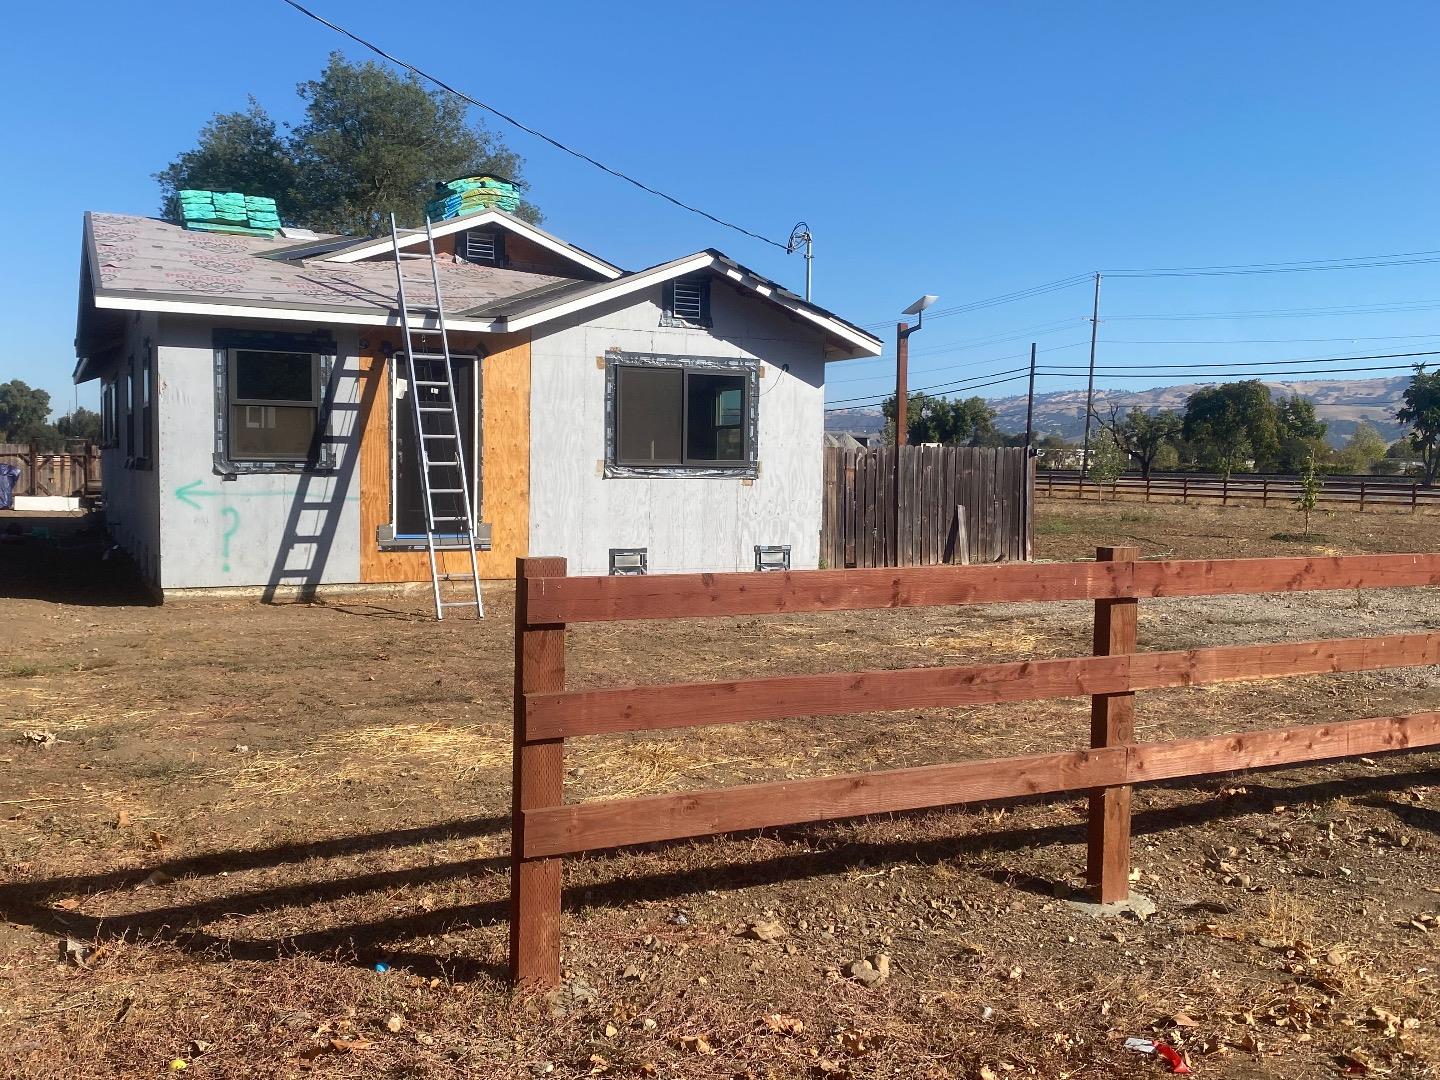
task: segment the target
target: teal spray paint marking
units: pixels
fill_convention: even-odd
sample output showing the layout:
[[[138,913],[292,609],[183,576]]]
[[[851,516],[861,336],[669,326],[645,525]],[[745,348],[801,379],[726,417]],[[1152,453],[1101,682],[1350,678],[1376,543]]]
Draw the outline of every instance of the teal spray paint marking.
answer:
[[[229,562],[230,544],[231,538],[238,532],[240,525],[240,516],[238,511],[231,507],[223,507],[222,516],[229,525],[222,534],[222,545],[223,571],[229,573],[231,568]]]
[[[202,489],[203,481],[198,480],[176,488],[174,494],[178,501],[185,503],[198,510],[203,508],[198,499],[207,498],[224,497],[228,499],[243,498],[294,498],[297,494],[295,490],[231,491],[222,492]],[[339,500],[329,499],[325,501],[359,502],[359,495],[351,495]]]

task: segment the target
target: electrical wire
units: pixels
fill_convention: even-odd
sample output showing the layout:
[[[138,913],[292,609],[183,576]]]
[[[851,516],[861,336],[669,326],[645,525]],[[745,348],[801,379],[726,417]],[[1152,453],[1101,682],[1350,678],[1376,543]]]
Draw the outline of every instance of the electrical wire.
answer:
[[[394,56],[368,40],[321,16],[295,0],[280,0],[286,5],[316,22],[353,41],[378,56],[466,102],[489,113],[560,150],[642,190],[667,201],[675,206],[722,226],[787,252],[791,250],[787,243],[777,241],[712,214],[605,164],[585,153],[575,149],[496,108],[465,93],[426,71]]]
[[[1104,343],[1108,345],[1122,344],[1143,345],[1197,344],[1212,345],[1270,343],[1282,344],[1303,343],[1316,343],[1346,341],[1415,340],[1413,339],[1436,337],[1440,330],[1414,334],[1366,336],[1357,335],[1327,338],[1243,339],[1126,339],[1104,338]]]
[[[972,377],[988,380],[968,385],[958,385],[972,383],[971,379],[955,380],[951,382],[908,388],[907,393],[911,394],[932,390],[948,388],[948,392],[957,393],[992,385],[1011,382],[1028,377],[1028,367],[990,373],[986,375]],[[894,394],[879,393],[832,401],[830,405],[844,405],[855,402],[868,402],[872,403],[885,400]],[[999,376],[1011,375],[1010,377],[990,379],[990,375]],[[837,411],[832,408],[825,411]]]
[[[1333,357],[1312,357],[1270,360],[1259,359],[1245,362],[1211,363],[1156,363],[1134,364],[1104,364],[1097,366],[1096,371],[1099,375],[1102,368],[1108,370],[1141,370],[1176,369],[1189,370],[1246,366],[1282,366],[1324,362],[1339,363],[1384,359],[1401,359],[1440,355],[1440,350]],[[1067,369],[1088,371],[1088,365],[1076,365]],[[1405,365],[1388,365],[1394,367]]]
[[[1285,309],[1242,309],[1231,311],[1180,313],[1157,313],[1110,315],[1102,317],[1101,322],[1134,321],[1202,321],[1214,319],[1317,317],[1348,315],[1362,315],[1430,310],[1440,307],[1440,300],[1428,299],[1412,301],[1401,301],[1384,304]]]
[[[1094,275],[1080,274],[984,299],[928,312],[929,318],[933,320],[984,308],[1011,303],[1071,287],[1092,280]],[[892,321],[886,320],[863,325],[863,329],[877,329],[892,325]]]
[[[1303,260],[1285,262],[1111,270],[1102,271],[1103,275],[1121,277],[1164,277],[1219,276],[1312,272],[1410,265],[1440,262],[1440,251],[1430,250],[1415,252],[1333,259]]]
[[[1262,377],[1270,376],[1323,375],[1393,371],[1404,365],[1377,366],[1346,368],[1325,368],[1284,371],[1238,371],[1216,372],[1206,377],[1226,379]],[[1096,370],[1096,378],[1127,379],[1154,378],[1151,372],[1132,374]],[[1087,371],[1071,371],[1045,370],[1036,372],[1037,377],[1089,378]]]
[[[881,372],[876,374],[855,376],[849,378],[827,380],[827,384],[867,381],[894,377],[888,372]],[[936,367],[910,368],[910,375],[931,375],[957,365],[951,364]],[[1087,345],[1089,341],[1081,341],[1037,350],[1037,354],[1055,352]],[[992,358],[983,362],[987,363],[1028,357],[1030,352],[1026,351]],[[880,357],[875,360],[888,360],[893,363],[893,358]]]

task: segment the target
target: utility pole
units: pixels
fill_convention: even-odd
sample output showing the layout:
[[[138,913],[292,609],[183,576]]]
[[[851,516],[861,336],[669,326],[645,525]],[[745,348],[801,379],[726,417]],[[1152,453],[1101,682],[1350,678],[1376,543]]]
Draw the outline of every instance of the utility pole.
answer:
[[[1087,388],[1084,438],[1082,451],[1081,484],[1088,474],[1089,457],[1090,453],[1097,338],[1098,332],[1098,320],[1101,284],[1101,273],[1097,271],[1094,276],[1094,297],[1091,322],[1092,330],[1090,342],[1088,383]]]
[[[1027,396],[1027,409],[1025,447],[1030,451],[1033,443],[1033,411],[1036,368],[1036,343],[1032,342],[1030,352],[1029,372]]]

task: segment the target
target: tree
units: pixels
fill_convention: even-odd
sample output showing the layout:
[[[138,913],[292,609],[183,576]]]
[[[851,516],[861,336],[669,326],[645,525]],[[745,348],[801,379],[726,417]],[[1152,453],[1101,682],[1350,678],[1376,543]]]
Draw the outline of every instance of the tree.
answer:
[[[1280,449],[1280,432],[1277,412],[1268,388],[1257,379],[1203,388],[1188,398],[1182,433],[1202,466],[1228,475],[1243,468],[1253,458],[1253,468],[1263,471],[1275,467]]]
[[[1119,415],[1119,406],[1112,406],[1109,419],[1096,417],[1102,429],[1129,460],[1139,468],[1142,477],[1148,479],[1157,460],[1165,448],[1172,447],[1181,434],[1183,427],[1183,418],[1172,410],[1161,410],[1151,414],[1134,407],[1122,420]]]
[[[50,426],[46,423],[50,410],[50,395],[46,391],[31,387],[23,381],[16,379],[0,385],[0,432],[6,441],[27,442],[43,438]]]
[[[1411,429],[1410,444],[1421,460],[1425,486],[1432,486],[1440,469],[1440,372],[1427,372],[1425,364],[1417,364],[1410,382],[1402,395],[1402,406],[1396,411],[1396,419]]]
[[[1306,462],[1300,475],[1301,483],[1301,492],[1297,502],[1297,508],[1303,512],[1305,527],[1305,539],[1309,539],[1311,535],[1311,516],[1318,502],[1322,487],[1322,483],[1317,466],[1316,455],[1312,453]]]
[[[1356,426],[1350,438],[1334,457],[1335,470],[1342,473],[1357,474],[1370,472],[1375,464],[1384,458],[1388,447],[1380,433],[1370,424],[1361,421]]]
[[[1127,460],[1126,452],[1108,431],[1102,430],[1097,439],[1093,443],[1087,470],[1089,477],[1100,484],[1114,484],[1125,471]]]
[[[1067,441],[1057,434],[1047,433],[1036,440],[1036,468],[1043,470],[1054,470],[1074,467],[1074,462],[1078,460],[1079,448],[1076,444]]]
[[[174,223],[182,222],[178,193],[182,189],[234,191],[275,198],[282,220],[289,224],[301,224],[301,204],[297,187],[299,175],[291,146],[279,133],[275,122],[252,96],[245,111],[215,114],[202,128],[196,148],[180,154],[172,163],[153,177],[160,183],[162,195],[161,216]]]
[[[1279,402],[1275,407],[1279,439],[1277,464],[1280,472],[1297,473],[1303,471],[1310,459],[1324,452],[1324,438],[1329,425],[1318,419],[1313,402],[1296,394]]]
[[[916,393],[909,396],[907,403],[907,439],[911,444],[934,443],[945,445],[998,445],[999,436],[994,423],[996,413],[979,396],[957,401]],[[882,412],[885,417],[884,438],[889,442],[894,440],[896,409],[893,395],[882,404]]]
[[[184,188],[231,190],[274,197],[286,224],[351,234],[374,235],[388,229],[388,215],[393,211],[402,227],[419,226],[436,181],[483,173],[505,176],[523,190],[522,160],[498,135],[469,120],[467,105],[441,90],[428,91],[414,76],[402,76],[378,62],[352,63],[336,52],[319,78],[301,83],[296,90],[305,104],[305,120],[286,134],[253,98],[245,111],[217,114],[202,129],[196,148],[182,153],[155,177],[161,186],[164,217],[178,221],[178,191]],[[523,202],[517,214],[533,222],[541,220],[537,207]]]
[[[59,418],[54,425],[58,435],[68,439],[81,439],[92,444],[101,440],[102,424],[101,415],[84,407],[77,407],[74,411]]]

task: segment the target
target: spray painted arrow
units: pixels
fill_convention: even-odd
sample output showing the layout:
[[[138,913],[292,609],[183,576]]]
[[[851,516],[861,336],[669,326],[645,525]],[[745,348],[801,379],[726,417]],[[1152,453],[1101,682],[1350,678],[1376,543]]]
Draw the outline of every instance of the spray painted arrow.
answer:
[[[198,498],[293,498],[297,493],[293,491],[219,491],[203,489],[204,480],[197,480],[175,489],[174,494],[177,499],[188,504],[197,510],[203,508]],[[358,502],[359,496],[348,496],[339,501]]]

